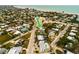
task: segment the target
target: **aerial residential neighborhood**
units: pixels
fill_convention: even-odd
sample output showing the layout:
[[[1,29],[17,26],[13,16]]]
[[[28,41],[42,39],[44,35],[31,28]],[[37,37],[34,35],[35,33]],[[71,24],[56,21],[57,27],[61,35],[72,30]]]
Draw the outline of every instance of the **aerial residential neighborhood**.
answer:
[[[65,13],[64,11],[60,12],[50,11],[43,11],[31,8],[24,8],[26,9],[17,8],[13,6],[0,6],[0,54],[45,54],[43,53],[50,54],[79,54],[79,14],[71,13]]]

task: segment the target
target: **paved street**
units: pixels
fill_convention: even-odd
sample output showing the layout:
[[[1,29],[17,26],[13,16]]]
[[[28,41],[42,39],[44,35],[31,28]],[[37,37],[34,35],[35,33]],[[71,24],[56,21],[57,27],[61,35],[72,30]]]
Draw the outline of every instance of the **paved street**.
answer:
[[[57,38],[54,39],[54,41],[52,41],[51,46],[53,46],[59,41],[62,36],[65,36],[63,35],[67,32],[66,31],[70,26],[70,24],[69,24],[63,29],[65,30],[60,31],[59,35],[55,37]]]
[[[35,38],[35,33],[36,29],[34,25],[32,32],[31,30],[31,34],[28,46],[27,51],[27,53],[33,53],[34,52],[34,48]]]
[[[12,41],[19,39],[27,34],[31,32],[31,31],[27,32],[25,34],[21,34],[21,35],[8,41],[0,45],[0,47],[9,43]]]

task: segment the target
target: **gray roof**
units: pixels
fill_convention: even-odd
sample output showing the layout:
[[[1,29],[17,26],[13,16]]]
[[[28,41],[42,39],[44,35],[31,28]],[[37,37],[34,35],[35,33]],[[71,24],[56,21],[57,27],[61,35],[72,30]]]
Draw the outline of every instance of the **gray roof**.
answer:
[[[8,50],[4,48],[0,48],[0,54],[5,54],[9,51]]]

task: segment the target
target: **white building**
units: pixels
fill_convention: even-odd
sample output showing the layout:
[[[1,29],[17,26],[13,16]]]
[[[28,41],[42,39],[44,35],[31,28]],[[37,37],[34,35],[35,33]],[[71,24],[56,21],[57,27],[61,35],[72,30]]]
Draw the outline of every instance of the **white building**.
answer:
[[[24,24],[22,25],[28,28],[30,28],[30,25],[28,24]]]
[[[67,48],[71,48],[73,45],[73,43],[69,43],[64,46]]]
[[[57,31],[58,31],[60,30],[56,28],[52,28],[52,30]]]
[[[8,50],[4,48],[0,48],[0,54],[5,54],[9,51]]]
[[[63,25],[64,24],[60,24],[56,25],[57,28],[61,28]]]
[[[72,27],[73,30],[76,30],[76,27]]]
[[[43,53],[45,49],[44,42],[45,41],[39,41],[39,45],[40,53]]]
[[[8,31],[13,31],[15,29],[9,28],[5,31],[10,32]]]
[[[71,30],[71,32],[79,32],[76,30]]]
[[[69,36],[68,36],[67,39],[70,40],[74,42],[78,42],[77,38],[76,40],[75,37]]]
[[[76,36],[76,33],[72,32],[70,32],[69,35],[72,36]]]
[[[17,30],[18,31],[15,31],[14,35],[20,35],[21,33],[21,32]]]
[[[73,53],[68,50],[67,49],[67,54],[75,54]]]
[[[44,40],[44,39],[43,35],[37,35],[37,39],[40,40]]]
[[[11,48],[9,52],[7,53],[10,54],[19,54],[21,52],[22,48],[20,45],[19,47],[15,47]]]
[[[68,35],[67,39],[72,40],[74,40],[76,38],[69,36]]]
[[[55,19],[59,17],[57,16],[52,17],[55,18]]]

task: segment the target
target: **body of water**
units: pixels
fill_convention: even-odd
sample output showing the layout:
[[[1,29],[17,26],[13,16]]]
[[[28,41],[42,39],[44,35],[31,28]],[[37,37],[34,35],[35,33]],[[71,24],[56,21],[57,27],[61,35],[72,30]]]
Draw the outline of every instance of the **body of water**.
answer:
[[[14,7],[23,8],[33,8],[38,10],[47,11],[55,11],[62,12],[63,11],[69,13],[67,12],[71,13],[75,13],[79,14],[79,5],[17,5]]]

